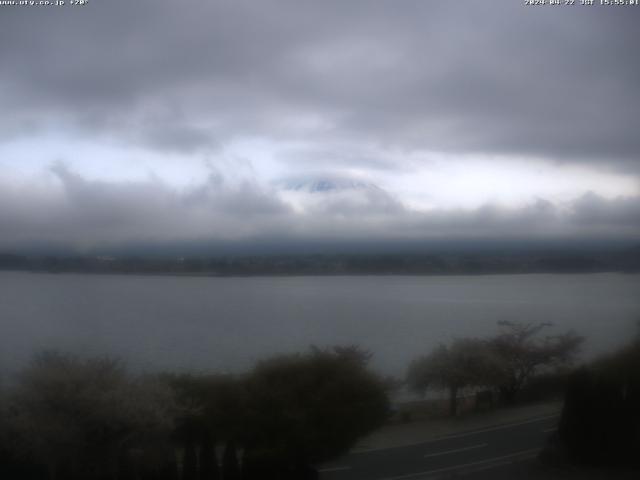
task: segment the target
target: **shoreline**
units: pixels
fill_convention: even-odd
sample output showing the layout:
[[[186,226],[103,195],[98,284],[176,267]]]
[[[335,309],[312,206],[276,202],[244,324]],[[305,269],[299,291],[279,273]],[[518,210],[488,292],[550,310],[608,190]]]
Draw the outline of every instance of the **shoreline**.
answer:
[[[589,271],[548,271],[544,270],[538,271],[463,272],[427,272],[423,273],[409,272],[379,272],[375,273],[365,272],[322,272],[300,273],[280,273],[276,272],[262,273],[226,273],[204,272],[173,272],[169,271],[159,272],[146,272],[102,271],[66,270],[62,271],[48,270],[0,269],[0,273],[17,273],[59,275],[131,276],[150,277],[176,277],[199,278],[253,278],[318,277],[472,277],[495,276],[525,276],[548,275],[605,275],[609,274],[630,275],[640,274],[640,270],[615,270],[609,269]]]

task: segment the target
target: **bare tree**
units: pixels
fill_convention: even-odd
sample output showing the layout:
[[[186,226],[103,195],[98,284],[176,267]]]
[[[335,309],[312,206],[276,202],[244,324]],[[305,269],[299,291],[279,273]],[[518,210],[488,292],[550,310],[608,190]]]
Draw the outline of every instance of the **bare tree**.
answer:
[[[442,344],[427,355],[418,358],[412,362],[408,370],[407,379],[410,388],[417,393],[422,393],[427,389],[446,389],[449,393],[449,414],[453,416],[457,415],[459,390],[466,387],[487,385],[492,384],[500,373],[500,365],[492,350],[486,342],[479,339],[456,339],[449,345]]]
[[[508,321],[497,322],[502,331],[490,341],[491,347],[500,359],[501,367],[501,377],[498,385],[502,399],[509,404],[515,402],[517,394],[531,377],[542,368],[551,368],[569,364],[577,353],[584,339],[571,331],[558,335],[540,337],[539,332],[553,325],[545,322],[535,323],[520,323]]]

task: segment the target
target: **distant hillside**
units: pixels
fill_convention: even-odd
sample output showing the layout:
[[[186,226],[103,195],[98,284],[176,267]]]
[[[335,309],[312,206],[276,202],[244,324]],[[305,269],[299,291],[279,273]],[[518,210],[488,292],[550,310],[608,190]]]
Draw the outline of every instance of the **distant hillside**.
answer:
[[[582,273],[611,271],[626,272],[640,272],[640,246],[619,250],[573,253],[569,251],[546,251],[510,253],[495,252],[418,254],[389,254],[239,255],[187,257],[101,256],[31,256],[6,253],[0,255],[0,270],[16,270],[44,272],[131,273],[162,274],[229,275],[307,275],[408,274],[483,274],[516,273]]]

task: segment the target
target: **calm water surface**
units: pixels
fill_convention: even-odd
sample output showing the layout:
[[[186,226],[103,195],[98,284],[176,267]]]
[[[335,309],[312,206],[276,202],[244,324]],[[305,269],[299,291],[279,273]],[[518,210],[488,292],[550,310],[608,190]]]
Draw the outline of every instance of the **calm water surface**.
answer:
[[[25,363],[36,349],[57,348],[84,354],[116,354],[143,370],[161,368],[229,371],[236,372],[250,367],[255,360],[273,353],[304,350],[310,345],[357,344],[374,352],[374,366],[383,373],[402,374],[410,359],[439,343],[460,336],[494,334],[497,320],[552,321],[559,330],[573,329],[587,337],[584,353],[589,357],[619,345],[636,333],[640,310],[640,275],[607,274],[579,275],[416,276],[221,278],[63,274],[37,274],[0,271],[0,368],[11,370]]]

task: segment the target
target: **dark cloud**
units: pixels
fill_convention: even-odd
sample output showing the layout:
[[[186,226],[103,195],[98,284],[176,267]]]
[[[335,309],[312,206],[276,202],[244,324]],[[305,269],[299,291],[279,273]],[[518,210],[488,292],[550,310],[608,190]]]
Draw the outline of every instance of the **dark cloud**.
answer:
[[[638,125],[640,68],[635,46],[640,42],[640,9],[572,6],[534,8],[517,1],[482,2],[366,1],[227,1],[171,2],[96,1],[84,8],[3,8],[0,20],[0,109],[13,114],[0,121],[3,136],[30,134],[38,129],[79,129],[82,135],[106,135],[158,148],[190,152],[213,149],[236,137],[259,135],[274,139],[332,142],[344,139],[367,146],[380,145],[409,150],[417,148],[451,152],[532,155],[559,161],[594,162],[601,166],[637,170],[640,148]]]
[[[273,234],[281,229],[283,223],[288,223],[291,209],[270,192],[248,182],[230,185],[215,177],[197,186],[179,190],[157,180],[122,182],[99,181],[86,179],[59,162],[51,167],[51,179],[37,187],[31,185],[24,188],[0,181],[0,229],[3,233],[2,247],[11,248],[34,244],[49,244],[81,249],[136,243],[155,245],[175,241],[226,240]]]
[[[578,199],[574,204],[574,215],[573,220],[578,223],[592,227],[596,225],[614,229],[622,227],[631,230],[637,230],[640,225],[640,197],[619,197],[612,200],[608,200],[590,192]]]

